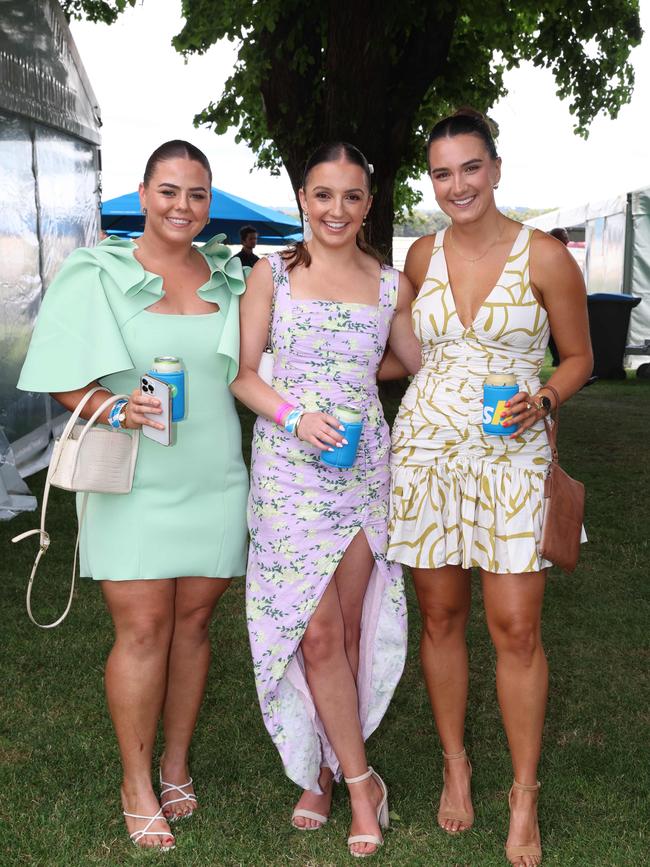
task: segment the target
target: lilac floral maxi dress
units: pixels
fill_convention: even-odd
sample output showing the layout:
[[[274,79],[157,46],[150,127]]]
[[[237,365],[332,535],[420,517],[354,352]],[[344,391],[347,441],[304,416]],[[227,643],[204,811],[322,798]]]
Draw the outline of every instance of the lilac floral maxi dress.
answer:
[[[406,650],[406,606],[401,566],[386,559],[389,494],[389,433],[378,397],[376,374],[386,344],[397,297],[398,271],[382,267],[377,307],[355,303],[292,299],[289,274],[279,253],[269,256],[274,285],[274,311],[272,329],[274,356],[273,386],[283,397],[308,411],[332,411],[337,403],[357,407],[363,413],[364,427],[355,465],[347,470],[322,464],[319,450],[297,439],[269,420],[259,417],[254,428],[248,513],[250,541],[247,581],[247,618],[257,689],[264,722],[282,758],[287,775],[301,787],[319,792],[318,780],[321,764],[338,774],[338,762],[318,716],[306,679],[300,643],[310,620],[347,547],[360,530],[364,530],[375,561],[363,604],[358,679],[359,709],[364,739],[374,731],[386,710],[403,669]]]

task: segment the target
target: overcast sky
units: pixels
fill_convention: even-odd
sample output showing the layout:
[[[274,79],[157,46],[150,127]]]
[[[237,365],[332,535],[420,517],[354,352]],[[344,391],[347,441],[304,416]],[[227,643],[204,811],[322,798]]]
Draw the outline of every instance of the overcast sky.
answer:
[[[74,21],[70,28],[100,106],[103,120],[102,141],[104,199],[112,198],[137,188],[148,155],[163,141],[173,138],[189,139],[207,153],[212,165],[215,186],[268,206],[294,205],[293,193],[286,173],[275,179],[266,172],[252,171],[254,156],[244,143],[236,144],[233,131],[221,137],[204,128],[193,128],[192,116],[218,97],[236,59],[236,48],[228,42],[219,43],[205,55],[191,57],[186,64],[169,43],[181,27],[180,0],[141,0],[140,4],[124,13],[113,26]],[[509,94],[489,112],[500,125],[499,150],[504,162],[497,202],[501,206],[547,207],[574,205],[606,198],[650,184],[650,139],[648,118],[650,102],[650,0],[640,0],[641,22],[646,32],[642,45],[631,54],[636,73],[636,90],[631,103],[622,109],[616,122],[599,116],[594,122],[587,142],[574,135],[568,105],[557,100],[552,73],[527,66],[506,74]],[[436,207],[427,178],[415,185],[426,193],[421,208]]]

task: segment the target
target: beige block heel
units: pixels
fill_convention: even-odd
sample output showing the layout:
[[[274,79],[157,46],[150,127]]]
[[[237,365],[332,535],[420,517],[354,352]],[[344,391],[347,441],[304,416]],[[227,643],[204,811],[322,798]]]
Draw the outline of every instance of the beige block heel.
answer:
[[[387,829],[389,825],[388,794],[387,788],[381,777],[369,766],[367,772],[359,776],[351,778],[344,778],[347,785],[363,782],[372,776],[379,786],[382,792],[382,799],[377,808],[377,820],[381,829]],[[377,848],[383,845],[383,837],[379,837],[369,834],[349,835],[347,842],[350,855],[357,858],[370,857],[375,854],[377,850],[371,853],[361,853],[354,851],[350,848],[354,843],[366,842],[375,845]]]

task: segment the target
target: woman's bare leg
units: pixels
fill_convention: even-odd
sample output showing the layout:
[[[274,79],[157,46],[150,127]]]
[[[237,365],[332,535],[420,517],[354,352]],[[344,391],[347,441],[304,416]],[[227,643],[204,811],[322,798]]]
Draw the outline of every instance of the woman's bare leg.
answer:
[[[464,733],[468,686],[468,660],[465,634],[469,615],[471,599],[470,571],[457,566],[447,566],[437,569],[413,569],[413,579],[422,618],[422,632],[420,650],[421,664],[437,728],[444,753],[453,754],[462,751],[464,746]],[[466,761],[445,761],[445,782],[441,798],[441,808],[449,814],[456,810],[469,814],[473,812],[470,787],[470,772]],[[458,818],[440,820],[440,826],[450,834],[465,830],[468,826]]]
[[[345,640],[345,650],[352,673],[356,682],[358,669],[361,616],[367,582],[355,581],[350,575],[370,575],[374,566],[374,558],[363,533],[359,533],[351,542],[334,576],[341,603]],[[304,790],[296,805],[296,809],[305,809],[327,816],[331,806],[333,775],[329,768],[323,767],[318,782],[324,794],[318,794],[309,790]],[[315,820],[303,817],[295,817],[293,822],[300,827],[314,828],[322,824]]]
[[[108,703],[119,746],[123,768],[122,802],[124,811],[144,816],[153,816],[159,811],[159,804],[152,787],[151,772],[153,746],[166,688],[168,655],[172,635],[174,603],[174,579],[145,581],[102,581],[102,590],[115,626],[115,642],[107,661],[105,673],[105,685]],[[167,821],[159,820],[151,826],[150,831],[165,832],[165,836],[145,836],[138,844],[144,847],[168,846],[174,844]],[[129,834],[147,825],[143,820],[125,818]]]
[[[161,775],[165,782],[183,787],[183,794],[194,794],[193,786],[182,786],[189,781],[188,752],[205,690],[210,660],[209,626],[216,603],[231,583],[229,579],[194,577],[177,578],[174,605],[174,630],[169,654],[167,688],[163,711],[164,751],[160,761]],[[197,806],[196,799],[182,801],[165,807],[169,802],[182,797],[181,793],[173,790],[160,799],[167,818],[180,817],[192,812]]]
[[[315,704],[330,742],[339,760],[344,776],[355,777],[365,773],[368,766],[358,712],[358,698],[355,678],[346,650],[345,622],[339,590],[339,583],[344,584],[343,598],[350,604],[350,600],[364,597],[371,569],[362,574],[357,571],[359,562],[364,559],[357,548],[367,546],[365,535],[361,532],[343,557],[310,622],[301,643],[307,678]],[[350,788],[352,817],[351,834],[371,834],[382,836],[375,813],[383,795],[373,777]],[[370,854],[377,848],[371,843],[357,843],[352,845],[357,852]]]
[[[541,637],[541,616],[546,575],[545,571],[515,575],[482,573],[482,583],[488,627],[497,652],[497,692],[511,755],[515,781],[531,787],[536,783],[548,689],[548,670]],[[537,792],[514,790],[507,846],[539,844],[540,839],[537,818]],[[513,862],[520,867],[536,867],[541,860],[535,856],[526,855]]]

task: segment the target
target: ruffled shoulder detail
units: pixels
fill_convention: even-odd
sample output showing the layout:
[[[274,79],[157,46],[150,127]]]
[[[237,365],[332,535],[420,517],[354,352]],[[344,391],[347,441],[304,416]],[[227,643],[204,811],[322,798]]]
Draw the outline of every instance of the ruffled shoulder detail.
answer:
[[[163,294],[163,281],[160,276],[146,271],[134,255],[135,245],[131,240],[110,236],[93,248],[79,248],[70,255],[64,264],[60,273],[71,267],[79,267],[85,265],[97,267],[104,271],[125,296],[134,297],[142,291],[159,299]],[[146,306],[152,304],[153,300],[147,299]]]
[[[66,260],[44,296],[18,383],[20,390],[39,392],[60,392],[74,390],[111,373],[131,369],[134,365],[122,337],[121,326],[133,315],[153,303],[152,296],[162,295],[162,280],[146,273],[134,258],[132,242],[110,238],[93,248],[78,248]],[[136,295],[137,300],[125,296]]]
[[[198,291],[199,296],[205,300],[220,304],[218,294],[225,287],[231,295],[240,296],[246,289],[246,272],[250,269],[244,269],[239,258],[234,256],[228,246],[222,243],[226,237],[223,233],[215,236],[199,249],[206,259],[211,270],[211,277],[209,283]]]
[[[224,324],[217,352],[228,359],[227,383],[231,383],[237,375],[239,367],[240,336],[239,323],[239,298],[246,289],[246,272],[250,269],[244,269],[239,258],[233,256],[229,248],[222,243],[226,235],[217,235],[200,248],[211,269],[211,280],[197,292],[204,300],[219,304],[224,317]]]

